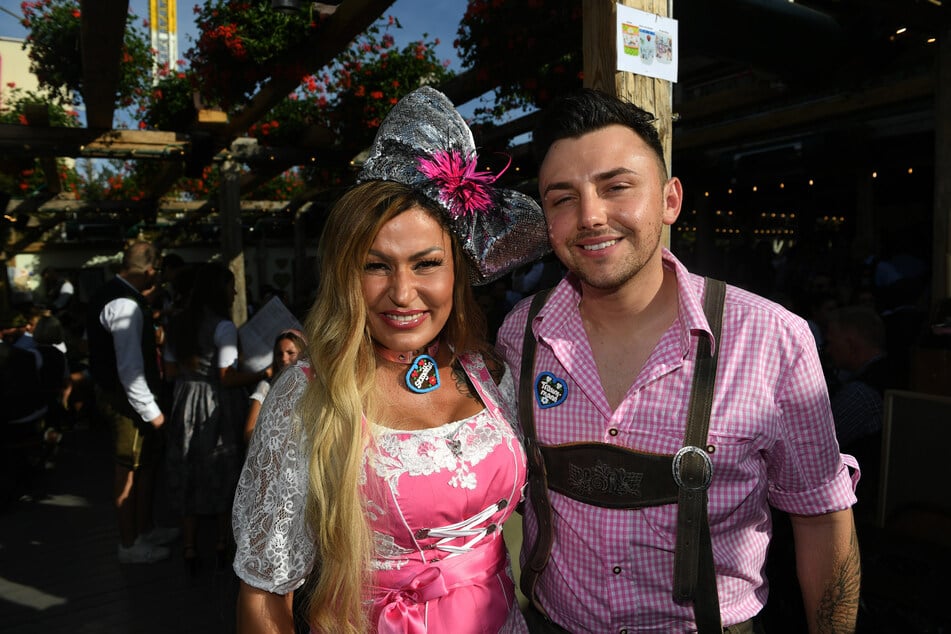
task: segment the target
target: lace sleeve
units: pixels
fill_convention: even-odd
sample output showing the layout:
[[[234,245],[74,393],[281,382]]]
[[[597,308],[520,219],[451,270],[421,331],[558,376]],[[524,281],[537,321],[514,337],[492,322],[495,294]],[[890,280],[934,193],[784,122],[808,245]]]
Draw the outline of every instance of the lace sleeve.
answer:
[[[295,408],[308,383],[303,364],[298,364],[281,373],[264,400],[237,488],[233,507],[232,526],[236,543],[234,570],[239,578],[253,587],[278,594],[286,594],[301,586],[314,565],[315,549],[312,530],[306,523],[305,504],[308,482],[309,448]]]

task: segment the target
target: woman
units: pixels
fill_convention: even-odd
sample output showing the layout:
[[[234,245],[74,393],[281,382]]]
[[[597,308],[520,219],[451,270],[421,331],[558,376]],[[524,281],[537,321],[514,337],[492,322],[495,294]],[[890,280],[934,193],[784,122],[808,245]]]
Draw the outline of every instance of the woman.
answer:
[[[235,295],[234,278],[229,269],[218,263],[205,263],[196,270],[193,289],[186,307],[171,321],[164,356],[167,377],[175,378],[170,421],[168,425],[167,475],[171,504],[183,513],[184,560],[189,573],[195,574],[198,566],[197,537],[199,516],[212,515],[217,518],[216,560],[219,568],[227,564],[230,539],[228,528],[231,504],[240,468],[240,436],[247,409],[247,393],[244,388],[268,376],[269,370],[255,373],[238,370],[238,330],[231,318],[231,308]]]
[[[234,568],[241,580],[238,617],[239,632],[293,631],[292,596],[310,577],[306,621],[315,632],[524,632],[500,528],[519,502],[525,477],[525,455],[514,430],[513,381],[484,340],[484,322],[468,281],[490,281],[544,251],[547,242],[540,211],[528,197],[491,188],[470,176],[474,158],[471,135],[447,98],[426,87],[403,98],[383,123],[357,185],[330,212],[321,240],[321,286],[306,325],[310,360],[287,369],[275,382],[265,402],[238,487],[233,522],[238,551]]]
[[[271,381],[278,376],[281,370],[295,363],[300,356],[305,352],[306,344],[301,331],[294,329],[288,329],[279,333],[275,340],[271,368],[272,378],[260,381],[250,397],[248,415],[245,425],[244,434],[245,443],[249,442],[258,418],[262,404],[270,389]]]

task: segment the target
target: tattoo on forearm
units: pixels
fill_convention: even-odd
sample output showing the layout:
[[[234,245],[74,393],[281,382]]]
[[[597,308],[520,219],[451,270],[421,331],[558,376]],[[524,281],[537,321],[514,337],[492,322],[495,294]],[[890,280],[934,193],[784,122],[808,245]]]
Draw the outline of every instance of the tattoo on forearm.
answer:
[[[859,598],[861,569],[859,551],[855,530],[853,526],[849,544],[847,551],[835,557],[835,570],[820,599],[817,611],[818,632],[833,634],[850,633],[855,631]]]

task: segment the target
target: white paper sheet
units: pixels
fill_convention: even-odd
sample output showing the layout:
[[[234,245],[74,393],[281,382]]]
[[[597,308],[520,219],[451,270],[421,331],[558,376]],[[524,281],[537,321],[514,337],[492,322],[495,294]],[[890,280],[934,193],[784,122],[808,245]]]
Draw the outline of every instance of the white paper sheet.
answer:
[[[266,368],[272,363],[274,342],[281,332],[288,329],[302,330],[300,322],[281,301],[278,297],[273,297],[255,312],[249,320],[238,329],[240,347],[243,360],[243,366],[246,370],[257,372]]]
[[[631,72],[638,74],[676,82],[678,70],[678,24],[676,20],[641,11],[618,3],[617,8],[616,40],[617,44],[617,70]]]

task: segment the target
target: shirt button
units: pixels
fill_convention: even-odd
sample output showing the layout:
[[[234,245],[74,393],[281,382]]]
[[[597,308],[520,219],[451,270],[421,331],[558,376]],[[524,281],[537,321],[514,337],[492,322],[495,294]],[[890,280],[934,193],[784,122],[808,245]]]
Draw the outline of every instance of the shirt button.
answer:
[[[610,436],[615,437],[619,434],[619,430],[615,428],[610,428],[608,432]]]
[[[619,634],[628,634],[628,630],[626,629],[621,629],[620,631],[619,629]]]
[[[615,574],[619,574],[622,572],[622,568],[619,566],[615,566],[613,569],[613,573]]]

